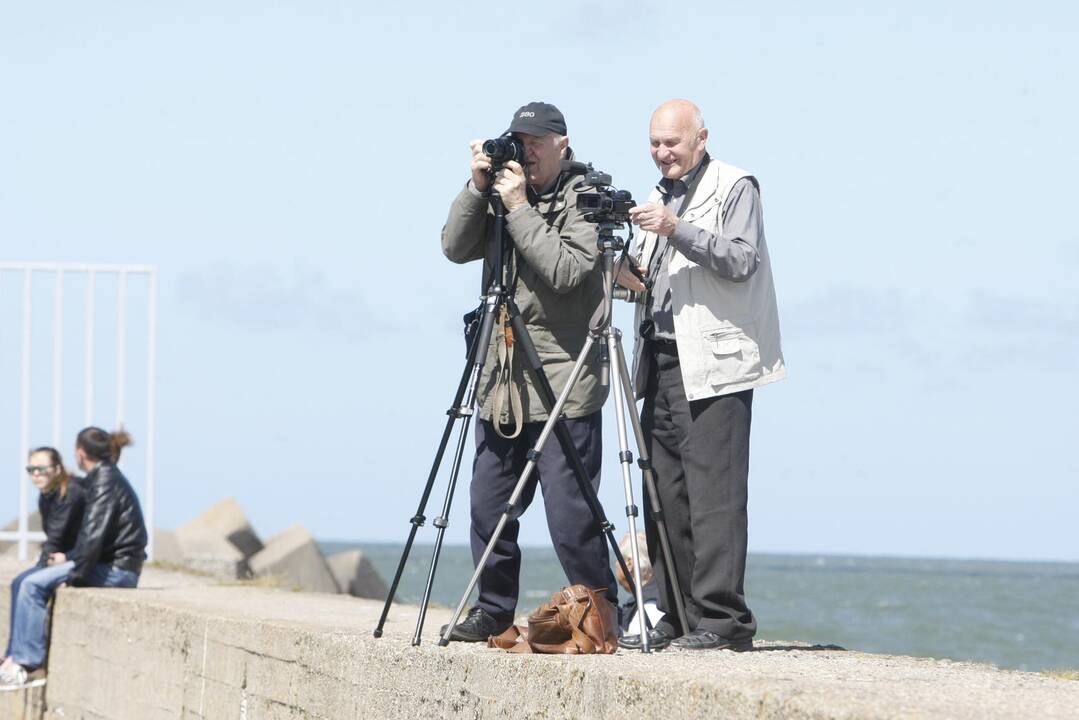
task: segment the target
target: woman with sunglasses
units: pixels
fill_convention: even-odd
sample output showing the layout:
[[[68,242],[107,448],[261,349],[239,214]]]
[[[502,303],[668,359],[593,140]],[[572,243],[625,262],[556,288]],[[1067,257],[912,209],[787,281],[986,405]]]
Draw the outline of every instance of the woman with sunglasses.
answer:
[[[58,567],[67,562],[67,556],[75,546],[82,520],[85,504],[84,489],[79,480],[68,473],[58,451],[51,447],[39,447],[30,452],[26,471],[39,491],[38,508],[43,530],[46,536],[37,564],[16,577],[11,586],[11,608],[8,641],[0,671],[10,671],[15,663],[12,657],[13,638],[16,634],[16,610],[21,586],[28,577],[35,576],[40,581],[50,583],[56,578],[66,578],[69,571]]]
[[[147,534],[137,495],[117,465],[122,449],[131,444],[131,436],[122,430],[110,433],[96,427],[87,427],[79,433],[76,444],[76,457],[80,468],[87,474],[82,482],[86,498],[85,509],[75,545],[65,561],[30,575],[21,585],[14,615],[11,656],[0,668],[0,689],[25,684],[30,674],[44,667],[47,649],[45,631],[48,601],[57,587],[64,583],[74,586],[134,588],[137,584],[146,555]],[[47,582],[38,581],[46,573],[54,573],[44,578]]]

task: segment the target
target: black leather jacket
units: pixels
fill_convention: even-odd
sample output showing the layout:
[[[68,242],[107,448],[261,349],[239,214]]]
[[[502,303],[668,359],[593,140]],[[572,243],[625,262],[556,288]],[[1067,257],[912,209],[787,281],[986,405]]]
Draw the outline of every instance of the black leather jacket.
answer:
[[[66,495],[62,498],[58,489],[39,495],[38,507],[43,529],[46,537],[38,563],[38,567],[45,567],[50,554],[60,552],[70,555],[76,544],[84,512],[85,494],[81,479],[73,477],[69,480]]]
[[[97,563],[107,564],[139,574],[146,556],[147,533],[137,496],[128,481],[117,467],[109,462],[102,462],[87,475],[83,482],[86,495],[86,504],[83,521],[76,546],[72,553],[75,564],[69,583],[76,586],[87,584],[89,576]]]

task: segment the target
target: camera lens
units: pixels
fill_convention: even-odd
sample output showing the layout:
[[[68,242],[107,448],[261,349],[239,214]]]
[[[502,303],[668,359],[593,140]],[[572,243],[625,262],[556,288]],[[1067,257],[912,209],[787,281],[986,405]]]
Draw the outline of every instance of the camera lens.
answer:
[[[644,294],[621,287],[614,287],[613,294],[614,299],[626,301],[632,303],[636,303],[643,302],[644,298]]]
[[[524,157],[524,148],[522,142],[511,136],[503,136],[498,138],[486,140],[483,144],[482,148],[484,153],[493,161],[497,163],[503,163],[511,160],[519,162],[523,161]]]

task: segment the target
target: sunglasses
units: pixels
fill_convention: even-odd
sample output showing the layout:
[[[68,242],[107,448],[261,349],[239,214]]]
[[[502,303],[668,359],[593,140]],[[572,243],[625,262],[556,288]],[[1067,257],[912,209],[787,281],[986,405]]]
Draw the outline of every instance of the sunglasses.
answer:
[[[55,465],[28,465],[25,469],[29,475],[41,474],[45,474],[52,469],[56,467]]]

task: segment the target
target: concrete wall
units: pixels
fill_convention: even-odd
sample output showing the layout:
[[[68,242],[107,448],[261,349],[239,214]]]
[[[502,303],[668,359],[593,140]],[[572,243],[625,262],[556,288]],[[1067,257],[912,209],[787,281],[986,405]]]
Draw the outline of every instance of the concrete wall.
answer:
[[[436,646],[438,626],[448,618],[446,609],[433,609],[420,648],[408,644],[417,615],[414,607],[394,606],[383,639],[371,637],[382,605],[378,601],[241,586],[195,585],[147,570],[140,590],[60,590],[56,606],[44,717],[92,720],[125,720],[231,718],[307,720],[329,718],[677,718],[899,718],[1074,717],[1079,704],[1079,683],[1037,674],[1001,671],[988,666],[928,659],[881,656],[773,642],[750,654],[666,652],[647,657],[637,653],[584,657],[514,656],[471,645]],[[0,580],[14,575],[0,564]]]

